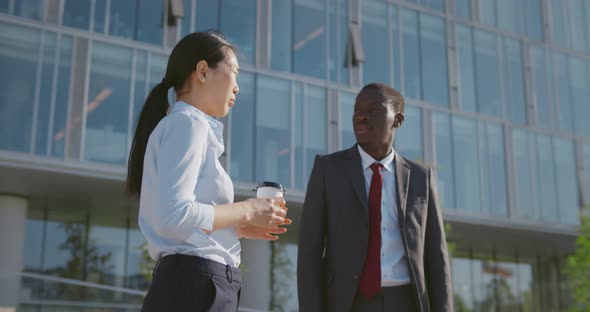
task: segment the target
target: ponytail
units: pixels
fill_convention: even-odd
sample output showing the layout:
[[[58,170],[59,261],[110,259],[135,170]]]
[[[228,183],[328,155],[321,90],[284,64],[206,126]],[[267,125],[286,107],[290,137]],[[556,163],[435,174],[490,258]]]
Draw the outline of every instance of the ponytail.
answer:
[[[132,197],[136,197],[140,196],[143,171],[144,158],[149,137],[156,126],[166,115],[169,107],[168,100],[168,92],[171,86],[165,77],[161,82],[152,89],[145,102],[139,117],[131,147],[128,163],[128,171],[126,189],[128,195]]]

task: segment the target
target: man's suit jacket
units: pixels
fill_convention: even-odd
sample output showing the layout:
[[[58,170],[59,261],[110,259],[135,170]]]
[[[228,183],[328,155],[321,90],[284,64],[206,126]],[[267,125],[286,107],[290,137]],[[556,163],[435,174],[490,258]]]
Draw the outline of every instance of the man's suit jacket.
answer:
[[[298,291],[300,312],[328,311],[350,311],[358,286],[368,248],[369,229],[368,202],[363,171],[357,145],[347,150],[316,158],[309,182],[301,218],[298,252]],[[453,311],[450,269],[441,210],[432,170],[405,159],[396,153],[394,159],[398,215],[398,219],[412,285],[421,311]]]

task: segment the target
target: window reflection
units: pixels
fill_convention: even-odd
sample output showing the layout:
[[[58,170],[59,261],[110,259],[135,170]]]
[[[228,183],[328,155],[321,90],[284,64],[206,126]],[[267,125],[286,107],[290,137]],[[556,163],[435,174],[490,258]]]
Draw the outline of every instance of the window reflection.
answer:
[[[291,88],[290,81],[263,76],[258,76],[257,83],[256,122],[256,180],[261,181],[275,181],[280,183],[284,186],[291,187],[290,179],[291,142],[291,100]]]
[[[89,160],[117,164],[125,164],[126,156],[128,132],[128,121],[130,98],[131,71],[132,51],[128,49],[95,42],[92,47],[91,66],[88,99],[85,110],[87,115],[84,151],[84,159]]]
[[[4,149],[21,152],[28,152],[30,148],[32,132],[32,122],[36,75],[38,59],[40,37],[40,32],[27,28],[0,23],[3,30],[0,35],[0,66],[5,73],[12,73],[8,75],[2,75],[0,79],[0,149]],[[21,5],[25,5],[24,1]]]

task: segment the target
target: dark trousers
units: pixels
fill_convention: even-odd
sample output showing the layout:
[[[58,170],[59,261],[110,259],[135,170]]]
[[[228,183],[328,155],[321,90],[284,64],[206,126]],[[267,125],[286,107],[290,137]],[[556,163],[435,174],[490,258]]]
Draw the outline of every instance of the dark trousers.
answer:
[[[232,311],[237,311],[241,289],[241,279],[240,270],[217,262],[199,257],[175,254],[162,257],[155,266],[152,283],[143,303],[142,312],[168,311],[172,312],[179,311],[199,312],[204,311],[217,311],[221,312]]]
[[[357,292],[353,305],[352,311],[357,312],[381,312],[385,311],[406,312],[414,312],[418,310],[415,298],[415,291],[412,285],[401,285],[403,286],[386,287],[382,287],[378,293],[373,297],[367,300]]]

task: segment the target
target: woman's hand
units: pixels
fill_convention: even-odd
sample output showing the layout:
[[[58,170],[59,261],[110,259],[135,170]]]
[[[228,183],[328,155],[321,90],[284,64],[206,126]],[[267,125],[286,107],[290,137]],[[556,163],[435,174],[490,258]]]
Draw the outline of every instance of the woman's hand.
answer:
[[[275,198],[251,198],[245,201],[249,204],[249,211],[247,219],[247,223],[256,227],[269,228],[276,228],[281,225],[285,225],[288,219],[286,219],[287,209],[285,200],[280,197]]]
[[[287,228],[275,227],[261,227],[252,225],[248,223],[242,223],[235,226],[235,229],[237,233],[239,238],[274,241],[279,238],[275,235],[283,234],[287,232]],[[292,224],[291,220],[287,218],[285,225]]]

